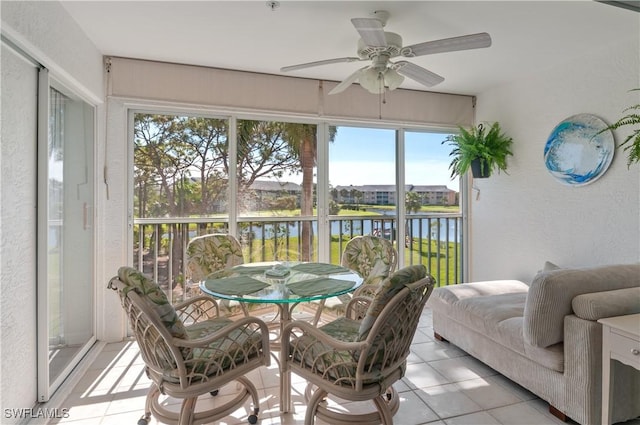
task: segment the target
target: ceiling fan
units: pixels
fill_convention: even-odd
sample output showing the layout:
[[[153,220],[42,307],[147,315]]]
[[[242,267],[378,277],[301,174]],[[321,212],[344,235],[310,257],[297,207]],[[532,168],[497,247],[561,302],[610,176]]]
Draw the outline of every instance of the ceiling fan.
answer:
[[[357,57],[346,57],[323,60],[283,67],[280,71],[285,72],[323,65],[346,62],[366,61],[370,60],[371,64],[357,70],[332,89],[328,94],[336,94],[345,90],[353,83],[358,81],[362,87],[372,93],[377,94],[383,93],[385,89],[393,90],[399,87],[405,76],[427,87],[431,87],[444,81],[443,77],[420,66],[404,60],[392,62],[391,59],[399,56],[408,58],[432,54],[489,47],[492,39],[488,33],[480,33],[424,42],[408,46],[402,46],[402,37],[395,33],[383,31],[390,13],[383,11],[374,11],[374,18],[354,18],[350,20],[361,37],[358,42]]]

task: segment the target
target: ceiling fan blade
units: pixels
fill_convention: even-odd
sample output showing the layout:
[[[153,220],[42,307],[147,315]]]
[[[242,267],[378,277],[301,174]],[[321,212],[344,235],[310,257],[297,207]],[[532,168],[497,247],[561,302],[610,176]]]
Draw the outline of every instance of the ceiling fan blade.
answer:
[[[289,66],[283,67],[279,70],[282,72],[285,72],[307,68],[312,67],[323,65],[348,62],[361,61],[362,59],[355,57],[342,57],[344,58],[339,58],[324,60],[317,61],[306,63]]]
[[[387,44],[382,22],[380,20],[373,18],[354,18],[350,20],[367,46],[378,47],[385,47]]]
[[[332,89],[328,94],[331,95],[339,93],[345,90],[358,79],[363,71],[369,67],[366,66],[357,70]]]
[[[480,33],[443,39],[420,43],[409,46],[403,47],[401,51],[401,55],[407,57],[412,57],[446,52],[491,47],[491,39],[490,34],[486,33]]]
[[[427,87],[431,87],[444,81],[445,78],[426,69],[407,61],[400,61],[393,64],[392,67],[400,74],[418,82]]]

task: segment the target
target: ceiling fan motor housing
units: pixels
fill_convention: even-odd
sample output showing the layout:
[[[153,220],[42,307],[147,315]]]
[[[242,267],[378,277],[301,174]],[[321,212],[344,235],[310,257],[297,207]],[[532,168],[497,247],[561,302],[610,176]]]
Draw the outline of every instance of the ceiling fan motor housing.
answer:
[[[357,55],[362,59],[371,59],[381,54],[384,54],[390,58],[398,56],[402,48],[402,37],[398,34],[390,32],[384,32],[387,46],[370,46],[365,44],[361,37],[358,41]]]

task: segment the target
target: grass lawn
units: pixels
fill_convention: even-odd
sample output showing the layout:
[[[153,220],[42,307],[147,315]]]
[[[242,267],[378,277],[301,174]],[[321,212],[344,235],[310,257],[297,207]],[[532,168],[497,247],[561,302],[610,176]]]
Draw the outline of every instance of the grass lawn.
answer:
[[[461,270],[455,271],[456,262],[454,259],[458,259],[457,263],[460,263],[461,254],[459,244],[454,242],[442,242],[422,240],[420,245],[418,240],[414,240],[412,248],[405,246],[405,265],[422,264],[426,266],[430,273],[436,280],[439,286],[454,284],[461,278]],[[277,258],[281,260],[300,261],[300,255],[297,249],[298,243],[298,237],[289,237],[289,245],[292,249],[287,250],[283,243],[276,248],[272,239],[265,240],[264,246],[260,240],[253,240],[250,248],[245,248],[245,257],[253,261],[272,261]],[[348,237],[343,236],[341,241],[339,237],[332,237],[330,248],[330,262],[334,264],[340,264],[341,251],[348,241]],[[317,250],[311,260],[317,262]]]

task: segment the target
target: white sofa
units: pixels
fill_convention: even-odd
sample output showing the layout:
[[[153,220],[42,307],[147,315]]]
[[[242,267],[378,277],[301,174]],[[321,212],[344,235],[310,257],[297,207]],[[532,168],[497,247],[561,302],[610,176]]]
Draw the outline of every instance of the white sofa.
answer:
[[[615,265],[577,269],[559,269],[547,262],[544,270],[538,273],[530,285],[519,281],[507,280],[467,283],[435,289],[428,303],[432,310],[435,337],[449,341],[548,402],[552,413],[564,420],[569,418],[583,425],[601,424],[602,326],[596,322],[599,318],[640,313],[640,264]],[[614,389],[613,420],[618,422],[640,417],[640,371],[614,361]]]

